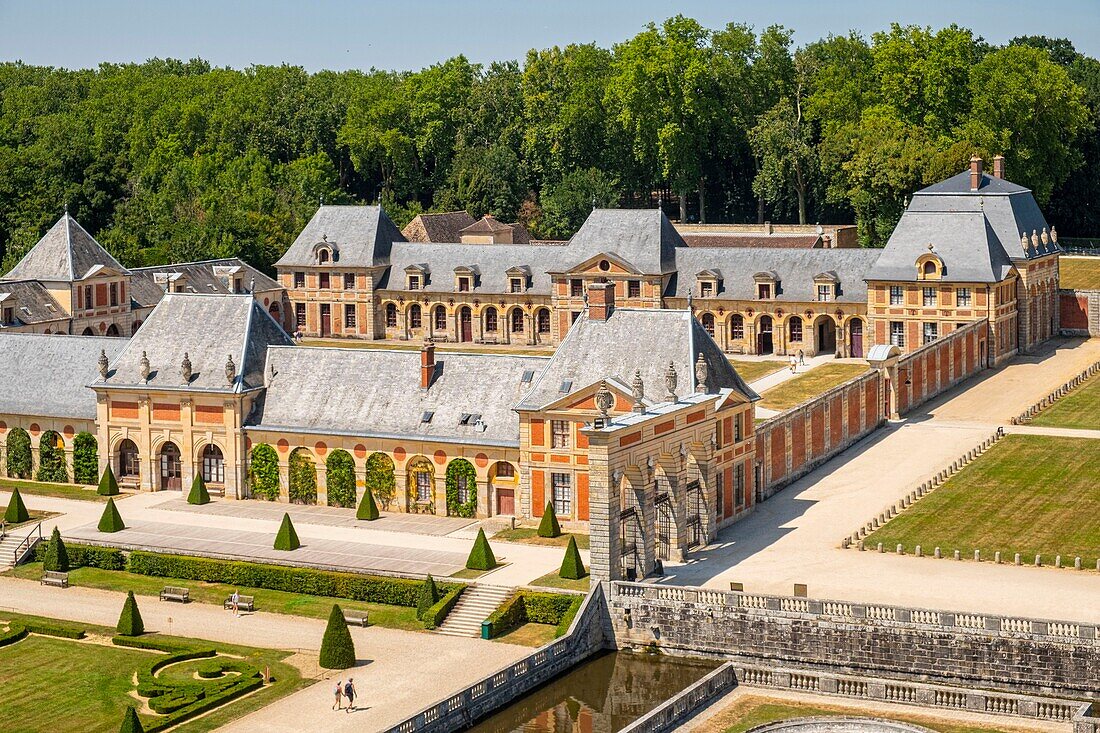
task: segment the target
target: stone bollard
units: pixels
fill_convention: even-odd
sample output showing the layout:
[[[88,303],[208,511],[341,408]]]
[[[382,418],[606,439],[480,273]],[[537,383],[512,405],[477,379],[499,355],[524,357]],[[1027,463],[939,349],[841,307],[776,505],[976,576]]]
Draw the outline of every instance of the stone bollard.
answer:
[[[980,550],[975,548],[974,553],[974,559],[977,563],[981,561]]]
[[[1021,554],[1019,553],[1015,553],[1014,558],[1014,563],[1017,567],[1021,565]]]
[[[1001,564],[1002,560],[1000,551],[996,551],[994,557],[995,564]]]
[[[900,555],[904,555],[904,550],[903,545],[899,543],[896,547],[896,554]]]
[[[1096,565],[1096,569],[1099,573],[1100,571],[1100,558],[1098,558],[1097,561]]]
[[[862,552],[865,548],[864,540],[860,540],[858,544],[858,550]]]
[[[877,529],[880,525],[879,524],[879,520],[877,517],[872,519],[872,527],[873,529]]]
[[[1059,555],[1056,555],[1055,562],[1055,567],[1057,568],[1061,568],[1062,566],[1061,557],[1060,553]]]
[[[1080,557],[1075,557],[1074,564],[1074,569],[1077,570],[1081,570],[1082,568],[1082,561]]]
[[[879,553],[883,553],[884,549],[882,548],[884,547],[882,542],[878,542],[880,543],[877,543],[877,550]]]
[[[940,547],[935,547],[934,552],[934,558],[939,560],[942,556],[941,549]]]
[[[915,550],[915,556],[918,557],[923,557],[921,545],[916,545]]]
[[[1036,554],[1035,559],[1035,564],[1034,562],[1035,567],[1041,567],[1042,565],[1041,556],[1040,554]]]
[[[954,560],[958,561],[961,560],[961,552],[957,549],[955,550],[954,551]]]

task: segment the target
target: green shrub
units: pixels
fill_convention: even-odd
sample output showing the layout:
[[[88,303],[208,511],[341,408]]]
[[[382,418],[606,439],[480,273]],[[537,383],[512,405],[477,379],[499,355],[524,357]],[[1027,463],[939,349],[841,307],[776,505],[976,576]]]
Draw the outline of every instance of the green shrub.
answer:
[[[423,620],[428,610],[438,602],[440,598],[439,591],[433,578],[430,574],[425,577],[421,588],[417,606],[417,618]]]
[[[467,561],[466,565],[467,569],[478,570],[484,571],[493,569],[497,564],[495,557],[486,537],[483,529],[479,528],[478,534]]]
[[[98,525],[99,532],[112,533],[126,528],[114,502],[113,498],[109,498]]]
[[[197,670],[197,673],[200,678],[208,679],[212,679],[220,677],[223,675],[223,665],[217,661],[212,661],[199,666]]]
[[[361,520],[372,521],[378,519],[380,515],[379,511],[371,490],[367,488],[359,505],[356,514],[357,519]]]
[[[123,636],[139,636],[144,633],[144,628],[143,621],[140,614],[133,591],[128,591],[126,600],[119,618],[116,628],[117,633]]]
[[[272,446],[262,443],[254,446],[250,452],[249,477],[252,496],[272,501],[278,500],[280,493],[280,483],[277,453]]]
[[[369,457],[366,463],[366,472],[365,485],[366,491],[381,503],[382,507],[388,510],[396,496],[396,485],[394,465],[391,459],[384,453],[376,452]]]
[[[569,628],[580,609],[584,601],[584,597],[580,596],[576,596],[558,622],[555,632],[555,638],[559,638],[568,632]]]
[[[66,548],[70,569],[82,567],[94,567],[107,570],[124,570],[126,566],[126,560],[122,551],[115,548],[100,547],[74,544],[68,544]],[[44,563],[52,542],[43,542],[36,546],[35,559]]]
[[[552,502],[548,502],[545,509],[537,531],[537,536],[545,538],[555,538],[561,535],[560,525]]]
[[[36,476],[37,480],[45,482],[68,483],[68,472],[65,459],[64,445],[59,434],[55,431],[46,431],[41,436],[39,442],[39,464]]]
[[[43,635],[69,639],[83,639],[86,634],[82,626],[70,622],[58,621],[45,621],[32,620],[23,623],[28,632]]]
[[[545,592],[525,591],[523,594],[526,617],[529,622],[553,625],[558,624],[563,616],[568,610],[571,603],[578,599],[583,599],[583,596],[577,595]]]
[[[575,537],[571,535],[566,550],[559,572],[559,578],[578,580],[588,575],[585,569],[576,542]]]
[[[33,462],[30,437],[26,430],[17,427],[10,430],[6,441],[7,469],[7,475],[12,478],[30,479],[33,468]]]
[[[274,543],[274,549],[282,551],[292,551],[298,549],[301,545],[288,513],[284,513],[283,519]]]
[[[291,503],[312,505],[316,504],[317,494],[317,477],[316,468],[306,449],[299,448],[292,452],[289,462],[289,486],[288,495]]]
[[[491,628],[490,637],[497,637],[525,623],[537,623],[557,626],[556,637],[565,633],[584,600],[584,596],[578,595],[528,591],[519,591],[512,596],[486,619]]]
[[[204,505],[210,502],[210,497],[204,480],[201,473],[196,473],[187,499],[188,503],[194,505]]]
[[[103,496],[113,496],[119,494],[119,486],[109,463],[103,473],[98,484],[97,493]]]
[[[426,629],[433,629],[439,627],[456,604],[466,587],[460,585],[442,596],[438,602],[432,606],[426,611],[422,620],[423,624]]]
[[[460,458],[451,461],[448,465],[446,473],[446,489],[447,511],[448,515],[470,518],[475,516],[477,504],[477,478],[475,468],[469,461]],[[465,484],[466,498],[464,502],[460,494],[460,484]]]
[[[30,517],[29,513],[22,499],[18,487],[14,487],[4,516],[4,521],[10,524],[17,524],[29,521]]]
[[[319,665],[326,669],[347,669],[355,666],[356,656],[353,641],[342,611],[339,605],[334,604],[331,611],[321,645],[319,656]]]
[[[14,621],[9,623],[7,631],[0,631],[0,648],[12,644],[25,638],[28,632],[25,626],[20,623]]]
[[[327,505],[348,508],[355,507],[356,492],[354,459],[346,450],[338,449],[330,453],[326,462],[326,479]]]
[[[127,706],[120,729],[120,733],[146,733],[142,725],[135,709],[133,706]]]
[[[80,432],[75,436],[73,446],[73,466],[74,482],[79,484],[92,485],[96,483],[98,470],[98,449],[96,437],[87,432]]]
[[[495,638],[526,622],[526,614],[523,596],[521,592],[515,592],[491,614],[485,620],[490,626],[490,636]]]
[[[58,526],[54,528],[43,559],[43,570],[47,571],[62,572],[68,572],[70,565],[67,549],[64,544]]]

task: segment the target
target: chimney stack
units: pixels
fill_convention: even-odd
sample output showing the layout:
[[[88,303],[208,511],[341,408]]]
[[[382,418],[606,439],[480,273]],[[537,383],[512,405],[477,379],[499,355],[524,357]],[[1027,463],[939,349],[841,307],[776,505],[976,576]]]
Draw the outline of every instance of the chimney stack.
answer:
[[[434,375],[436,362],[435,361],[435,350],[434,343],[429,340],[424,343],[421,349],[421,375],[420,386],[422,390],[427,390],[431,385]]]
[[[615,284],[608,282],[597,282],[590,285],[588,291],[588,315],[590,320],[599,321],[607,321],[610,317],[615,305]]]
[[[970,158],[970,190],[975,191],[979,189],[981,183],[983,171],[983,160],[979,157],[975,155]]]
[[[994,158],[993,165],[993,177],[1000,179],[1005,179],[1005,157],[1002,155],[998,155]]]

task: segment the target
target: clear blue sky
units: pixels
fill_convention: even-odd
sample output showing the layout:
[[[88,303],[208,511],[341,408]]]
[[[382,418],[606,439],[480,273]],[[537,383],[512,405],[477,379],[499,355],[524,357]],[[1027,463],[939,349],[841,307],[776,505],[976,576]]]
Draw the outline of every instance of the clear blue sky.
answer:
[[[954,22],[970,28],[993,43],[1002,43],[1015,36],[1037,34],[1070,38],[1079,50],[1100,58],[1100,0],[771,0],[685,0],[600,2],[596,0],[435,0],[374,2],[346,0],[241,0],[69,0],[0,0],[0,59],[74,68],[94,66],[103,61],[142,61],[150,57],[203,58],[218,66],[291,63],[311,70],[360,68],[417,69],[460,53],[477,62],[523,57],[529,48],[593,41],[605,47],[632,36],[646,24],[680,12],[714,29],[736,20],[760,29],[775,22],[793,29],[799,45],[832,33],[841,34],[853,29],[869,34],[895,21],[940,27]]]

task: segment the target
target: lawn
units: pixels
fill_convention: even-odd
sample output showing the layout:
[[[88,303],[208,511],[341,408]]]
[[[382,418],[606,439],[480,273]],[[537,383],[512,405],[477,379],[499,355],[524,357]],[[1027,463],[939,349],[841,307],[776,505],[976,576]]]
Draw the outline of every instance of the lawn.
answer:
[[[1040,426],[1088,429],[1100,430],[1100,378],[1094,377],[1053,404],[1040,412],[1031,420],[1030,424]]]
[[[114,732],[118,730],[126,707],[139,704],[140,699],[132,696],[135,674],[162,653],[117,647],[103,641],[114,633],[113,629],[81,624],[64,623],[84,629],[93,638],[78,641],[34,634],[0,649],[0,685],[4,689],[5,701],[0,707],[0,730],[40,733],[67,730]],[[238,656],[259,669],[270,667],[274,682],[264,688],[173,729],[182,733],[196,733],[212,730],[305,685],[295,668],[283,662],[289,652],[219,644],[171,637],[174,643],[192,643],[198,647],[215,647],[220,654]],[[54,620],[0,612],[0,629],[9,621],[32,620],[50,623]],[[147,724],[155,717],[151,714],[142,714],[143,722]],[[148,638],[166,638],[150,634]]]
[[[866,364],[846,363],[828,363],[813,368],[764,392],[759,406],[770,410],[785,410],[810,400],[839,385],[867,372],[869,368]]]
[[[1059,267],[1060,287],[1065,289],[1086,290],[1100,290],[1100,258],[1094,257],[1077,257],[1067,256],[1059,258]]]
[[[559,577],[558,571],[553,571],[531,582],[529,585],[535,586],[586,592],[590,589],[590,576],[586,575],[585,577],[578,580],[566,579]]]
[[[1059,553],[1064,563],[1072,565],[1074,556],[1081,556],[1086,567],[1095,567],[1100,548],[1100,440],[1032,435],[1008,435],[974,462],[867,538],[866,543],[872,546],[880,542],[890,549],[900,543],[910,553],[918,543],[929,554],[937,545],[948,555],[958,548],[965,559],[979,548],[984,559],[992,559],[997,550],[1011,563],[1014,552],[1021,552],[1024,562],[1033,562],[1036,554],[1042,554],[1044,564],[1052,564]]]
[[[106,501],[107,497],[98,495],[94,486],[85,487],[77,485],[47,483],[43,482],[19,480],[7,478],[0,478],[0,491],[10,491],[17,487],[23,495],[41,495],[72,499],[94,501]]]
[[[8,533],[13,533],[23,526],[29,526],[58,514],[54,512],[40,511],[28,508],[29,519],[26,523],[12,524],[6,524]],[[0,505],[0,519],[2,519],[7,507],[6,505]]]
[[[730,359],[730,363],[745,382],[750,383],[781,370],[789,367],[788,362],[777,360],[742,360]]]
[[[553,538],[545,538],[537,535],[537,528],[531,527],[518,527],[514,529],[502,530],[493,535],[492,539],[508,542],[560,547],[564,548],[568,545],[570,534],[565,533]],[[578,549],[589,550],[589,534],[572,534],[576,539]]]
[[[369,603],[344,599],[234,586],[190,580],[145,576],[122,571],[114,571],[82,566],[69,572],[70,585],[124,592],[132,589],[136,595],[158,598],[162,588],[169,585],[189,588],[191,601],[221,605],[236,587],[240,595],[255,595],[257,611],[327,619],[333,604],[339,604],[341,608],[368,611],[371,625],[395,629],[423,631],[423,626],[416,618],[416,608]],[[39,580],[42,575],[42,564],[37,562],[18,566],[7,573],[23,579]]]
[[[493,641],[538,648],[554,640],[557,627],[551,624],[525,623],[506,633],[493,639]]]

